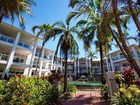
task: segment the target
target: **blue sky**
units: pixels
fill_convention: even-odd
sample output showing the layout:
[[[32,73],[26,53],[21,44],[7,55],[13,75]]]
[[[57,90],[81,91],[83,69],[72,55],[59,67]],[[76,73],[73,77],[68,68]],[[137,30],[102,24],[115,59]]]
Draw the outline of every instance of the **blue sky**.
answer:
[[[38,25],[46,23],[52,23],[52,24],[56,22],[57,21],[61,21],[59,20],[65,21],[66,18],[69,12],[73,10],[72,9],[68,7],[69,0],[35,0],[35,1],[37,5],[33,7],[32,12],[33,10],[33,15],[32,17],[26,16],[25,15],[26,25],[26,31],[30,33],[32,33],[31,29],[33,25]],[[54,40],[56,41],[48,41],[50,42],[46,43],[46,47],[52,50],[55,50],[56,48],[56,46],[58,39]],[[78,56],[82,57],[85,56],[85,51],[84,53],[82,42],[77,39],[76,39],[78,42],[80,50],[80,55]],[[135,35],[137,34],[136,32],[136,28],[134,24],[131,24],[134,22],[130,22],[130,26],[131,28],[129,32],[131,35]],[[15,21],[14,26],[19,27],[18,23],[16,22],[18,21]],[[9,20],[5,20],[6,22],[11,23]],[[134,41],[130,41],[130,43],[135,43]],[[71,24],[74,25],[74,23]],[[115,50],[115,48],[112,49]]]

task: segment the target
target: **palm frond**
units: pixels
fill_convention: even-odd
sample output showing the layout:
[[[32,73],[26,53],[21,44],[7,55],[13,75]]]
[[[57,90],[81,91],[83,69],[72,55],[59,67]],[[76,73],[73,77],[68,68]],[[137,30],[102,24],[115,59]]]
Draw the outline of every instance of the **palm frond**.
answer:
[[[66,24],[69,25],[72,18],[76,17],[76,15],[80,12],[76,11],[78,12],[70,12],[67,17],[66,20]]]

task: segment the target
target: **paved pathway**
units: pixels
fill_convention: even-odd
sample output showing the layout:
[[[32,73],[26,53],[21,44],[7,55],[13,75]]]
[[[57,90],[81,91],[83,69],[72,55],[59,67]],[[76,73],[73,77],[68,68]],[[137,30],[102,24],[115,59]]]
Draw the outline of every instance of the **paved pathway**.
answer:
[[[63,105],[110,105],[108,103],[100,100],[101,95],[100,94],[98,90],[94,91],[79,91],[75,94],[74,98],[71,99],[66,101],[66,103],[65,101]]]

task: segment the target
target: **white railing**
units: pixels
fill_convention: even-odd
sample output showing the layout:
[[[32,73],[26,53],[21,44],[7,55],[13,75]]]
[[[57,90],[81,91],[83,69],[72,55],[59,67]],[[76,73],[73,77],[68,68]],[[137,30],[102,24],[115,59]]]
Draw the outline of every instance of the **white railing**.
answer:
[[[15,56],[13,60],[13,63],[20,64],[26,64],[27,59]],[[9,55],[0,53],[0,60],[8,61]]]
[[[15,40],[14,38],[9,37],[2,34],[0,34],[0,41],[2,41],[12,44],[14,44]],[[28,44],[24,42],[20,41],[18,42],[18,46],[29,49],[33,49],[31,48],[33,47]]]
[[[7,61],[9,56],[5,54],[1,54],[0,52],[0,60],[2,60]]]

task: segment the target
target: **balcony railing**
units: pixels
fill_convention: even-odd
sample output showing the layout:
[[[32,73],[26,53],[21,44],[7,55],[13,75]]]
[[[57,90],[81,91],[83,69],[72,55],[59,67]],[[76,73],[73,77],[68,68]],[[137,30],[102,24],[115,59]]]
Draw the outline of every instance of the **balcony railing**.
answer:
[[[15,39],[12,38],[4,35],[0,34],[0,41],[2,41],[12,44],[14,44],[15,40]],[[33,49],[32,48],[29,44],[24,43],[26,42],[19,41],[18,44],[18,46],[29,49]]]
[[[7,61],[8,59],[8,55],[4,54],[1,54],[0,52],[0,60],[2,60]]]
[[[13,63],[20,64],[25,64],[27,60],[28,59],[17,57],[15,56],[13,60]],[[0,60],[7,61],[8,61],[8,59],[9,55],[0,53]]]

